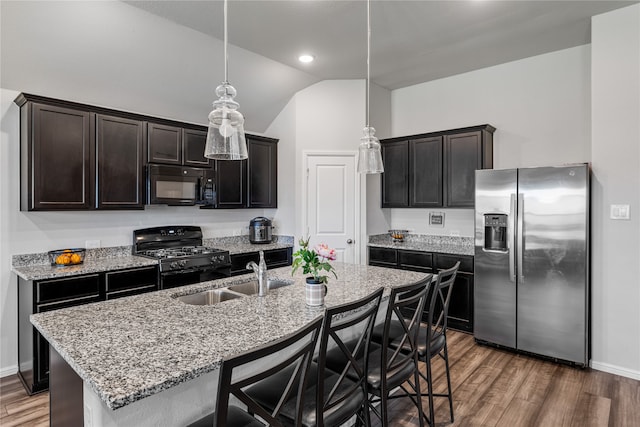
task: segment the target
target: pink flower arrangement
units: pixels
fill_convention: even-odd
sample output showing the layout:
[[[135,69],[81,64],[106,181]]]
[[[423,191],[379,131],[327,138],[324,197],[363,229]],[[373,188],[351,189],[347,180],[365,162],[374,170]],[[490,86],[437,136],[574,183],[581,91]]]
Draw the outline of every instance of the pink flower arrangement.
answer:
[[[294,257],[292,265],[292,275],[301,267],[304,274],[310,274],[317,282],[326,284],[329,281],[327,275],[321,275],[322,271],[331,272],[336,279],[337,276],[334,269],[328,261],[336,259],[336,253],[335,249],[330,248],[325,244],[318,244],[312,249],[308,249],[310,237],[305,240],[301,238],[299,242],[300,249],[293,254]]]

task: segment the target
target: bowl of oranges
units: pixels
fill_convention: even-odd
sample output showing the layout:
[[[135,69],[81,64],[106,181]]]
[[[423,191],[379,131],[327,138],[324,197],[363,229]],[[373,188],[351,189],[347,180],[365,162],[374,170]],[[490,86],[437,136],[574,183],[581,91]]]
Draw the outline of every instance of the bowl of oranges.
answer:
[[[48,253],[50,261],[52,266],[60,267],[76,265],[82,264],[84,259],[86,250],[83,248],[75,248],[71,249],[66,249],[49,251]]]

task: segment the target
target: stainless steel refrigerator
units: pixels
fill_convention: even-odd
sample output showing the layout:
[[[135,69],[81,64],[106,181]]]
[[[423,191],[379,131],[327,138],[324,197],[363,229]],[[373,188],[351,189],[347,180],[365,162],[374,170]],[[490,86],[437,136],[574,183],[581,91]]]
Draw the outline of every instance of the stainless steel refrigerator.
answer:
[[[568,166],[476,171],[475,215],[474,302],[474,335],[476,340],[508,347],[586,366],[589,360],[589,244],[590,169],[586,163]]]

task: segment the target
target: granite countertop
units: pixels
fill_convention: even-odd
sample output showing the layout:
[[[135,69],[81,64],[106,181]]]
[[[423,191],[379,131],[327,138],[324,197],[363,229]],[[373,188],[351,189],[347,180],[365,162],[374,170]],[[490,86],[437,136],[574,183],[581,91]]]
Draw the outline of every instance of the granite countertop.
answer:
[[[389,234],[370,235],[368,246],[373,247],[379,247],[441,253],[459,255],[474,256],[474,239],[470,237],[444,236],[409,234],[405,235],[404,242],[394,242]]]
[[[248,296],[210,306],[186,305],[173,297],[254,280],[253,275],[246,275],[108,301],[31,315],[31,321],[39,331],[109,408],[116,409],[217,369],[223,359],[259,346],[293,332],[325,312],[323,307],[306,307],[304,293],[304,277],[299,273],[293,277],[295,284],[270,291],[266,297]],[[339,279],[330,279],[324,305],[329,307],[359,299],[384,285],[387,296],[390,287],[418,281],[427,275],[422,273],[335,262],[334,266]],[[291,278],[291,266],[268,271],[270,277]]]
[[[119,246],[94,249],[88,249],[83,263],[75,266],[56,267],[50,265],[47,253],[16,255],[12,256],[12,271],[20,277],[26,280],[43,280],[132,268],[157,265],[158,261],[154,259],[132,255],[132,246]],[[203,239],[203,245],[214,247],[229,251],[231,255],[252,252],[293,247],[293,237],[287,236],[274,236],[273,242],[268,244],[253,244],[249,242],[248,236],[237,236],[233,237],[226,237]]]

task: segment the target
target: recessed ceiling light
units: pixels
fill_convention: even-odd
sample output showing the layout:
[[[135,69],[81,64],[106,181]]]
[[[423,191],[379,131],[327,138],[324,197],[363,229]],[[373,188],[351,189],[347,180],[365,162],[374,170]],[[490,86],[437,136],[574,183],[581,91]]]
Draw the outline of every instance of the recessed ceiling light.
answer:
[[[299,61],[303,63],[309,63],[315,60],[315,56],[308,54],[303,54],[298,57]]]

